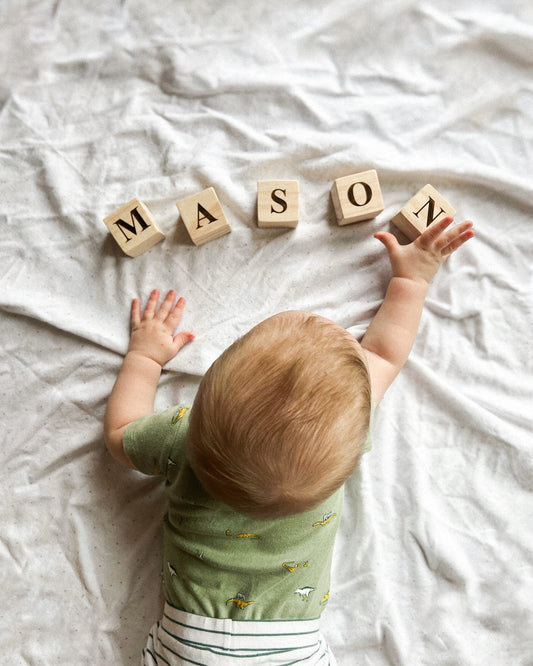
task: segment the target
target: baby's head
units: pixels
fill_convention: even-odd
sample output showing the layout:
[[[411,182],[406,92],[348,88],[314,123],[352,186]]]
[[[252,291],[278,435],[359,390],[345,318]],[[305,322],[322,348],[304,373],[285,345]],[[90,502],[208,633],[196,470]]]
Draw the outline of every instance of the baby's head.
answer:
[[[188,448],[188,457],[197,477],[208,492],[241,513],[258,518],[272,518],[295,514],[312,509],[333,494],[348,478],[358,463],[369,428],[371,401],[369,377],[362,349],[356,340],[340,326],[320,316],[291,310],[272,317],[262,322],[228,348],[214,363],[203,378],[191,412]]]

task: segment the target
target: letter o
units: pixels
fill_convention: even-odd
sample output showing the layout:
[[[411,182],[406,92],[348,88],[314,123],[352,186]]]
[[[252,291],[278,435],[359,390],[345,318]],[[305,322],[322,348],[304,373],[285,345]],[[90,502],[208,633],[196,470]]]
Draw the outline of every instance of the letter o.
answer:
[[[367,205],[371,201],[372,197],[372,190],[370,186],[366,183],[362,182],[356,182],[351,185],[347,193],[348,199],[354,206],[358,207],[362,207]],[[360,203],[356,201],[354,193],[354,188],[358,185],[362,185],[366,194],[366,198],[364,202]]]

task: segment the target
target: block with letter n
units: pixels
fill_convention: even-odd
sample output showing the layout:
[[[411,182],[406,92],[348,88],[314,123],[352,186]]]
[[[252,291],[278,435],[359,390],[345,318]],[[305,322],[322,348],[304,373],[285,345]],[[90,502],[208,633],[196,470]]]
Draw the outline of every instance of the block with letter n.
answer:
[[[261,228],[295,228],[299,220],[299,182],[296,180],[271,180],[267,181],[258,181],[257,188],[257,212],[258,226]]]
[[[456,211],[431,184],[426,184],[391,220],[409,240],[413,241],[424,232],[426,228],[434,222],[439,221],[447,217],[454,217]]]
[[[146,205],[136,197],[118,209],[103,220],[113,237],[125,254],[131,257],[136,257],[146,251],[165,238],[164,234],[160,231],[152,215]]]
[[[228,223],[214,188],[210,187],[198,193],[181,200],[176,204],[181,216],[183,222],[194,244],[198,246],[213,240],[232,231]]]
[[[337,221],[340,226],[372,219],[384,210],[384,205],[376,169],[362,172],[336,179],[331,190],[331,195],[335,210]]]

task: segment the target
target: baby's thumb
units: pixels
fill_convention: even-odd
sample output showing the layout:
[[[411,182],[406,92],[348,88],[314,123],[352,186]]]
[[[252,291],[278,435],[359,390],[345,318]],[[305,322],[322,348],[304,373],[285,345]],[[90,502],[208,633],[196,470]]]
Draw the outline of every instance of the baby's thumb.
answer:
[[[178,334],[173,338],[174,345],[177,345],[179,351],[183,347],[188,343],[193,341],[195,339],[195,335],[190,332],[182,332]]]
[[[393,234],[386,232],[378,232],[374,234],[374,238],[378,239],[385,247],[390,255],[396,249],[399,244],[396,238]]]

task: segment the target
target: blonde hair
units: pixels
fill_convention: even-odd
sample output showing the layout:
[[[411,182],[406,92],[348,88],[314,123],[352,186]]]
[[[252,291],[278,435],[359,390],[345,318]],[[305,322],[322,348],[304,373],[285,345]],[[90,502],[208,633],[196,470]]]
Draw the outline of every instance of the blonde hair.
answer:
[[[369,375],[360,346],[350,334],[337,324],[317,315],[291,311],[267,319],[234,343],[214,362],[202,380],[191,412],[188,445],[188,457],[197,477],[209,493],[241,513],[258,518],[272,518],[299,513],[314,508],[337,490],[355,469],[368,432],[371,406]]]

